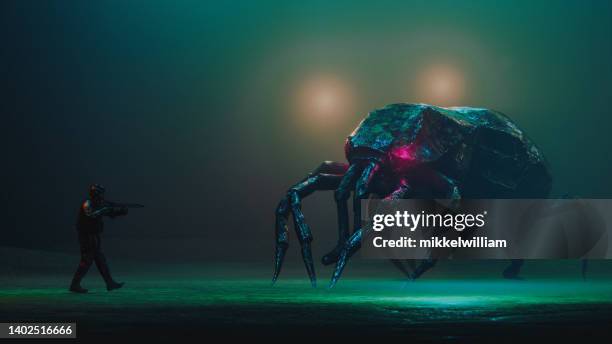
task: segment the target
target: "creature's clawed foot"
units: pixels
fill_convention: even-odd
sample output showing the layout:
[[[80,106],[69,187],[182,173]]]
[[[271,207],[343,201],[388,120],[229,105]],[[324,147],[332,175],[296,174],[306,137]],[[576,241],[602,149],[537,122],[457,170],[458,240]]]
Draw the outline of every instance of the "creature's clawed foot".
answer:
[[[519,273],[507,272],[509,271],[504,271],[503,274],[503,278],[510,280],[514,280],[521,281],[525,279],[517,274]]]
[[[339,244],[331,251],[327,254],[322,257],[321,261],[323,265],[327,266],[337,262],[339,258],[342,247],[343,246]]]
[[[421,262],[414,270],[409,276],[409,280],[414,281],[417,279],[427,271],[432,268],[434,267],[437,262],[437,259],[429,258],[422,261]]]
[[[502,276],[506,279],[515,280],[523,280],[523,278],[519,276],[522,266],[524,262],[520,259],[513,259],[508,267],[502,272]]]
[[[349,259],[361,246],[362,231],[363,230],[359,229],[350,237],[346,243],[342,248],[340,252],[332,278],[329,285],[329,288],[333,288],[341,277],[343,271],[345,266]]]

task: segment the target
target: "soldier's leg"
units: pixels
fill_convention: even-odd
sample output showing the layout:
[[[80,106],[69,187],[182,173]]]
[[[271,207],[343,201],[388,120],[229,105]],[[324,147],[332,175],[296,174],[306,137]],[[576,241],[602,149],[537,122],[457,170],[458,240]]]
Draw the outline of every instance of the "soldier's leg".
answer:
[[[94,260],[96,265],[106,284],[107,290],[110,291],[114,289],[117,289],[122,287],[124,283],[119,283],[113,280],[105,257],[102,251],[101,246],[100,237],[96,235],[95,246],[95,251]]]
[[[93,263],[95,254],[94,247],[91,236],[82,234],[79,234],[79,241],[81,258],[78,266],[73,277],[69,290],[73,292],[80,293],[86,293],[87,289],[82,288],[80,284],[82,279],[86,274]]]

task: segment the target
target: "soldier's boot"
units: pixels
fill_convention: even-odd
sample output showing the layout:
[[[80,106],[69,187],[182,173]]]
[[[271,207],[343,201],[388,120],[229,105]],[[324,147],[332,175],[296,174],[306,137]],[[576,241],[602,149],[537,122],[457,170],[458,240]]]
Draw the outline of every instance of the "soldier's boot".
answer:
[[[107,292],[112,290],[121,288],[125,284],[122,282],[116,282],[112,277],[108,265],[104,256],[101,255],[95,259],[96,265],[102,276],[106,284]]]
[[[89,269],[91,262],[81,261],[74,275],[69,288],[69,291],[77,293],[86,293],[89,291],[86,289],[81,287],[80,283],[83,278],[86,274]]]
[[[121,288],[126,283],[122,282],[117,282],[113,280],[109,282],[107,282],[106,288],[107,286],[107,291],[112,291],[112,290]]]

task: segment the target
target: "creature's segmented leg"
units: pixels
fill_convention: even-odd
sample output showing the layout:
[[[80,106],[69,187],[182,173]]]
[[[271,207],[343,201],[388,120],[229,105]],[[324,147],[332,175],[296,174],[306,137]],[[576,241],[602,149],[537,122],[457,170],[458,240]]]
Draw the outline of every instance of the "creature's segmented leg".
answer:
[[[512,259],[509,266],[504,270],[502,274],[504,278],[509,279],[513,279],[520,280],[519,274],[522,267],[524,263],[524,259]]]
[[[281,270],[285,254],[289,246],[287,221],[290,213],[292,213],[294,221],[296,233],[301,245],[303,259],[313,287],[316,285],[316,277],[312,258],[311,247],[312,235],[301,210],[301,200],[307,196],[318,190],[333,190],[337,188],[343,177],[342,173],[346,170],[346,164],[329,162],[325,162],[310,175],[302,181],[289,189],[285,198],[281,200],[276,210],[276,240],[275,265],[273,279],[273,283],[276,281]]]
[[[329,287],[333,288],[341,276],[348,260],[361,246],[362,235],[368,235],[371,228],[360,228],[351,236],[340,252],[332,278]],[[392,202],[398,199],[401,199],[405,197],[411,192],[411,188],[406,183],[402,182],[399,187],[382,201],[385,202]]]
[[[370,185],[379,167],[376,161],[369,161],[366,165],[362,172],[360,177],[356,184],[354,196],[353,200],[354,220],[353,224],[354,228],[353,232],[356,232],[361,226],[361,201],[368,198],[370,191]]]
[[[435,266],[438,260],[434,258],[430,257],[421,261],[421,263],[414,270],[410,275],[409,277],[411,280],[415,280],[421,276],[424,273]]]
[[[349,238],[349,216],[347,202],[350,197],[351,191],[361,171],[361,166],[353,164],[348,168],[334,194],[334,198],[337,206],[338,228],[339,238],[336,247],[322,258],[322,264],[327,265],[331,264],[337,261],[340,250]]]
[[[434,197],[439,197],[450,202],[444,206],[455,209],[460,205],[461,196],[460,189],[453,179],[437,171],[433,171],[433,173],[428,174],[429,179],[428,181],[432,188]],[[410,280],[416,280],[423,274],[435,266],[438,260],[431,252],[429,258],[425,259],[420,262],[409,276]]]
[[[444,205],[452,209],[458,208],[461,197],[461,193],[459,188],[455,181],[447,176],[437,171],[431,171],[428,175],[428,183],[431,187],[432,191],[432,197],[442,199],[449,201],[449,203]]]
[[[403,260],[399,259],[390,259],[391,263],[408,278],[411,278],[412,271],[416,270],[415,269],[415,265],[414,260],[410,259]],[[404,261],[407,264],[410,269],[406,268],[406,266],[404,265]]]
[[[391,263],[407,277],[410,278],[412,273],[416,268],[416,264],[414,259],[407,259],[403,260],[397,259],[390,259]],[[400,199],[407,198],[408,194],[410,190],[406,182],[403,182],[402,186],[396,189],[388,198],[393,199]],[[407,269],[405,265],[409,265]]]
[[[275,232],[276,236],[275,265],[272,283],[275,283],[281,270],[285,255],[289,245],[287,221],[290,211],[289,205],[286,197],[279,202],[279,204],[276,209],[276,225]]]

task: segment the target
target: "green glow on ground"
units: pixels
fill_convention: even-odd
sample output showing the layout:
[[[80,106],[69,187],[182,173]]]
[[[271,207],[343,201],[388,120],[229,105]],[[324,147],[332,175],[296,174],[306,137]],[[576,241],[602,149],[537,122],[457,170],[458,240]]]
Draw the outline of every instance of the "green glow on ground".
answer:
[[[187,280],[182,281],[154,280],[138,280],[130,280],[126,288],[112,293],[105,292],[99,283],[93,283],[93,290],[87,295],[76,295],[67,293],[65,287],[27,288],[6,288],[0,289],[1,302],[42,302],[67,300],[95,304],[110,304],[135,305],[153,303],[160,305],[168,304],[193,305],[256,303],[320,303],[349,304],[373,304],[416,307],[421,306],[469,306],[496,307],[503,304],[572,303],[612,302],[612,281],[594,282],[551,280],[535,282],[525,281],[494,281],[486,280],[470,282],[446,280],[407,282],[375,280],[343,280],[339,286],[331,290],[323,286],[313,289],[302,279],[280,280],[276,286],[271,286],[269,279]]]
[[[591,282],[551,280],[537,282],[521,281],[467,281],[444,280],[411,282],[362,279],[344,280],[337,288],[330,290],[323,287],[312,289],[304,279],[281,280],[274,288],[267,279],[231,279],[221,280],[193,279],[176,281],[141,279],[131,279],[123,290],[107,293],[99,283],[91,283],[94,287],[88,295],[76,295],[67,292],[64,287],[26,288],[4,288],[0,290],[0,302],[4,310],[12,310],[18,313],[32,311],[34,315],[50,312],[80,313],[79,310],[146,309],[198,309],[228,307],[255,309],[261,311],[295,307],[306,307],[323,310],[327,308],[358,309],[362,312],[383,315],[381,319],[404,322],[408,321],[501,319],[550,317],[550,308],[558,310],[555,316],[563,316],[563,309],[571,309],[573,313],[601,307],[612,307],[612,281]],[[264,321],[259,318],[251,321]]]
[[[417,339],[457,337],[465,338],[486,333],[487,338],[498,336],[501,331],[510,335],[518,333],[527,338],[544,327],[552,330],[576,328],[580,331],[602,331],[607,328],[603,323],[612,319],[612,278],[607,267],[594,265],[592,279],[581,281],[575,262],[526,265],[526,281],[507,281],[498,277],[504,262],[490,267],[466,263],[464,267],[445,263],[421,281],[407,282],[388,264],[360,262],[332,291],[326,288],[330,272],[320,268],[319,288],[311,288],[302,266],[298,265],[283,272],[276,286],[270,286],[270,266],[231,264],[205,267],[184,265],[176,266],[116,266],[116,276],[127,284],[123,289],[107,293],[97,271],[93,270],[83,284],[91,293],[80,295],[67,292],[70,273],[16,275],[0,282],[0,321],[77,321],[85,336],[114,335],[118,331],[142,333],[153,328],[191,333],[205,326],[211,331],[231,331],[238,325],[263,334],[276,333],[281,328],[289,332],[305,330],[314,333],[343,333],[349,331],[370,334],[410,335]]]

